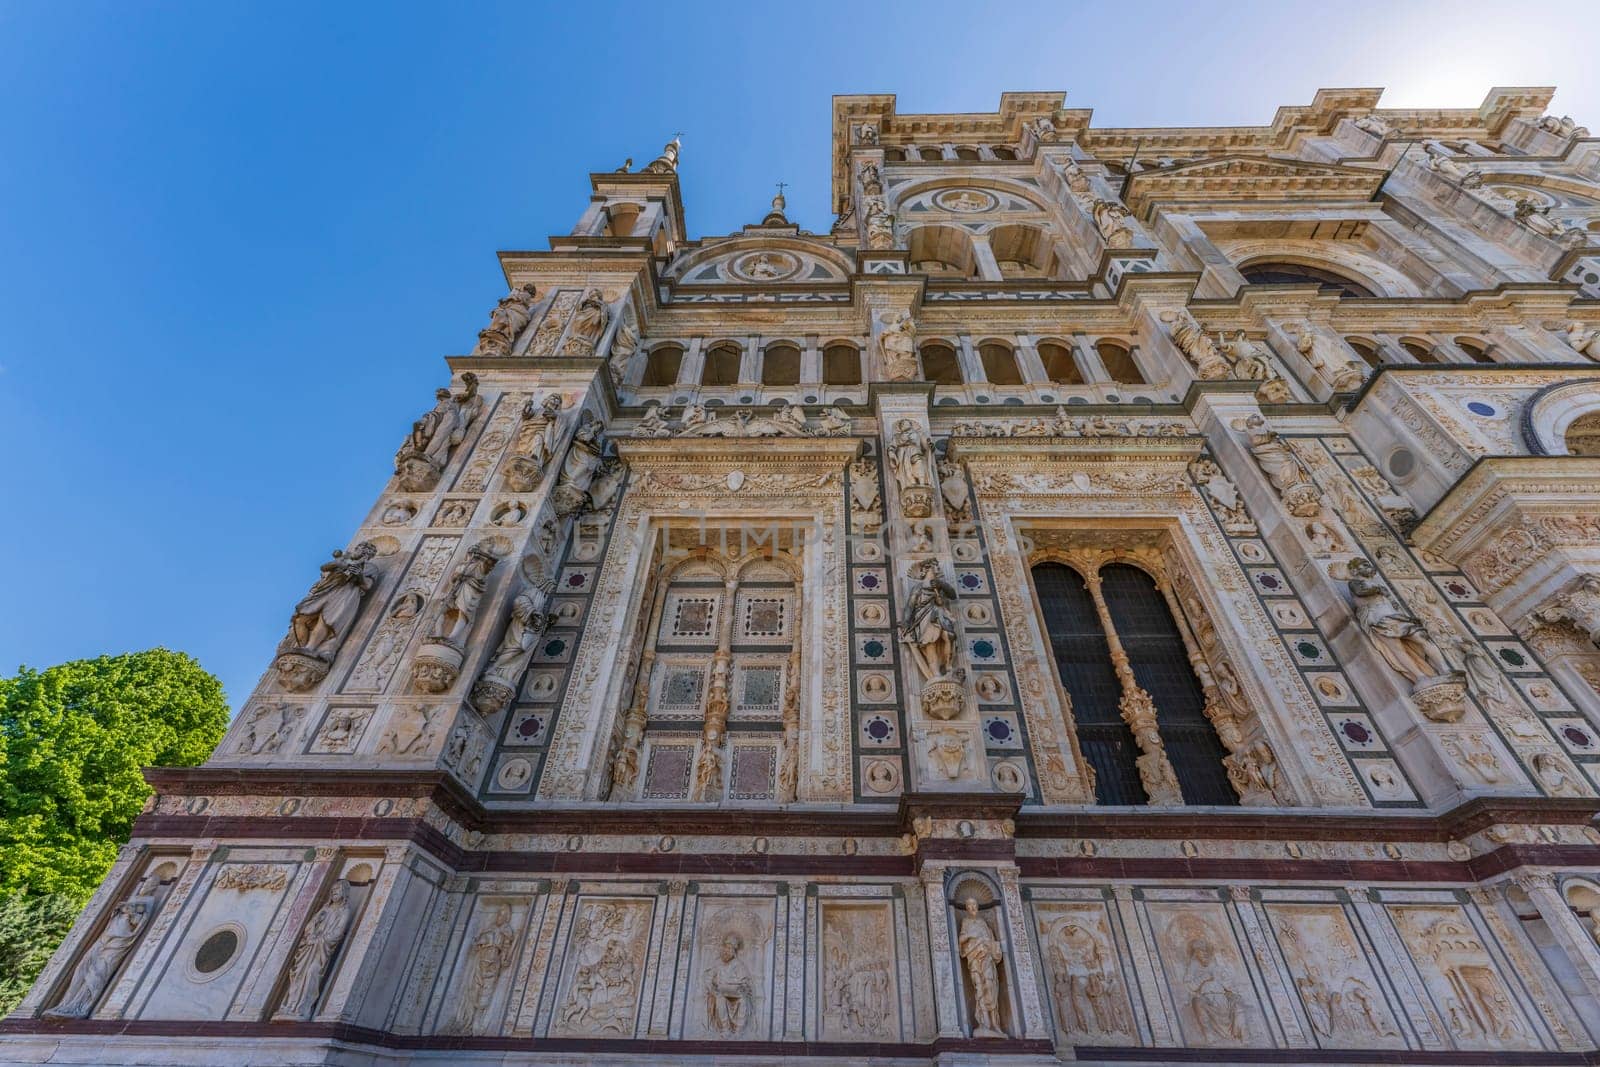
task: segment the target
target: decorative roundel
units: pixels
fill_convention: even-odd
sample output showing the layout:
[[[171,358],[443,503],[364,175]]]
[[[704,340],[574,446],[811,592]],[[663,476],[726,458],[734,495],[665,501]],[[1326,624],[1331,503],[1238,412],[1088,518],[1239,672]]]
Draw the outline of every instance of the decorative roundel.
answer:
[[[1339,728],[1352,743],[1363,745],[1373,741],[1373,735],[1363,724],[1355,720],[1344,720]]]
[[[1525,665],[1527,661],[1518,651],[1512,648],[1501,648],[1499,651],[1500,658],[1507,664],[1513,667],[1521,667]]]
[[[1589,734],[1580,728],[1572,725],[1568,725],[1562,728],[1562,733],[1569,743],[1576,747],[1586,748],[1591,746],[1593,742]]]
[[[1013,739],[1015,731],[1007,720],[1000,718],[994,718],[986,721],[985,730],[990,741],[997,744],[1009,744]]]
[[[934,198],[935,205],[942,209],[959,213],[980,213],[994,210],[998,204],[997,198],[986,192],[976,189],[965,188],[941,191]]]
[[[1468,411],[1475,415],[1489,417],[1498,414],[1497,409],[1492,405],[1482,401],[1474,400],[1469,402],[1465,405]]]
[[[881,743],[888,741],[892,736],[894,732],[893,724],[885,716],[875,715],[866,720],[863,729],[867,736],[874,742]]]
[[[749,253],[734,260],[731,266],[732,273],[742,280],[754,282],[767,282],[785,279],[795,275],[801,268],[801,259],[790,253],[777,250],[763,250]]]

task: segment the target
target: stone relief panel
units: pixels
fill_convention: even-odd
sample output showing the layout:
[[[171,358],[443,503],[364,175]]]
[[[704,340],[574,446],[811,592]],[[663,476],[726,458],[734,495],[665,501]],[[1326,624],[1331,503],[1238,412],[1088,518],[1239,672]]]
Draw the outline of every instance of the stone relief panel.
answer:
[[[441,1033],[468,1035],[501,1033],[510,995],[508,991],[529,909],[526,899],[485,897],[478,900],[467,933],[461,944],[454,972],[455,987],[446,999],[450,1011],[441,1018]]]
[[[1175,1005],[1186,1044],[1197,1046],[1260,1046],[1272,1043],[1255,989],[1225,906],[1221,903],[1183,902],[1150,902],[1146,908],[1169,991]]]
[[[380,693],[385,691],[398,668],[406,648],[420,623],[425,608],[439,588],[459,537],[431,536],[424,538],[384,611],[382,617],[341,690],[350,693]]]
[[[817,1016],[819,1033],[824,1041],[881,1041],[899,1038],[901,1030],[893,918],[888,902],[822,901],[820,905],[820,957],[818,969]]]
[[[584,896],[578,900],[576,916],[567,940],[554,1012],[549,1025],[550,1036],[633,1038],[638,1022],[644,967],[655,903],[645,898]]]
[[[1387,910],[1422,979],[1433,1007],[1456,1047],[1467,1049],[1529,1049],[1541,1047],[1536,1032],[1511,991],[1507,978],[1466,909],[1458,905],[1435,906],[1390,904]]]
[[[696,898],[695,942],[688,970],[690,979],[683,1037],[717,1040],[771,1040],[776,1025],[781,1026],[782,998],[773,996],[775,901],[771,898],[724,898],[701,896]]]
[[[1341,904],[1295,903],[1266,903],[1264,909],[1309,1024],[1319,1044],[1329,1047],[1402,1047],[1406,1044],[1378,977]]]
[[[1104,901],[1037,903],[1033,910],[1046,985],[1046,1001],[1059,1039],[1070,1043],[1100,1045],[1127,1045],[1137,1043],[1138,1035],[1123,962],[1113,935],[1112,921]]]

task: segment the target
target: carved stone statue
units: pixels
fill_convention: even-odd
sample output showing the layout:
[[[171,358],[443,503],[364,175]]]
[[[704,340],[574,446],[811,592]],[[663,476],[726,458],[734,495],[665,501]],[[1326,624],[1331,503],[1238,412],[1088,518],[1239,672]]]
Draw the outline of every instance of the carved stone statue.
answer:
[[[471,696],[474,706],[486,716],[496,714],[508,707],[540,637],[553,619],[544,610],[551,589],[547,586],[522,592],[513,601],[506,630],[500,642],[473,688]]]
[[[1257,413],[1234,425],[1245,432],[1249,449],[1274,489],[1279,493],[1290,513],[1299,517],[1313,517],[1320,513],[1321,494],[1301,463],[1290,448],[1267,423],[1264,417]]]
[[[1600,363],[1600,329],[1592,329],[1577,321],[1569,321],[1564,328],[1564,340],[1574,351]]]
[[[1583,244],[1587,239],[1583,231],[1571,226],[1566,226],[1548,216],[1548,207],[1541,207],[1527,197],[1515,201],[1514,219],[1533,232],[1567,247],[1577,247]]]
[[[1418,619],[1402,610],[1386,587],[1377,577],[1376,568],[1362,556],[1349,562],[1347,586],[1353,599],[1356,619],[1386,663],[1410,682],[1414,690],[1427,681],[1448,676],[1453,673],[1427,629]]]
[[[1095,223],[1108,248],[1123,249],[1132,247],[1136,238],[1129,211],[1121,204],[1116,201],[1107,199],[1098,199],[1093,202],[1092,212]]]
[[[900,495],[901,509],[907,518],[926,518],[932,514],[934,485],[930,472],[930,447],[928,439],[912,419],[899,419],[886,451],[889,468],[896,480]]]
[[[1477,168],[1465,166],[1453,160],[1448,150],[1434,140],[1424,143],[1427,154],[1427,165],[1429,169],[1451,183],[1467,189],[1480,187],[1483,183],[1483,173]]]
[[[590,289],[584,295],[571,321],[567,337],[559,354],[566,357],[592,357],[610,319],[610,312],[599,289]]]
[[[521,414],[522,422],[518,431],[515,454],[507,460],[505,468],[505,484],[514,491],[527,492],[537,487],[547,466],[551,462],[558,438],[559,416],[564,400],[560,393],[550,393],[537,403],[530,397],[526,402]]]
[[[436,405],[413,425],[411,432],[395,458],[395,473],[402,489],[417,492],[430,490],[436,485],[453,449],[464,440],[467,432],[486,407],[478,391],[478,380],[475,374],[467,372],[461,376],[465,392],[452,396],[447,389],[436,390]]]
[[[412,681],[419,691],[436,693],[445,691],[456,681],[465,655],[465,640],[475,620],[479,604],[487,586],[487,577],[500,561],[483,543],[470,548],[447,582],[444,593],[437,605],[431,630],[419,649],[412,667]]]
[[[884,315],[880,320],[884,327],[878,338],[878,342],[882,360],[884,378],[893,381],[913,381],[918,375],[919,369],[915,349],[915,327],[908,313],[901,312],[893,315]]]
[[[1217,345],[1224,358],[1233,365],[1230,377],[1242,380],[1258,381],[1262,383],[1256,392],[1257,399],[1267,403],[1283,403],[1291,401],[1293,397],[1286,382],[1276,373],[1261,346],[1247,338],[1244,331],[1240,329],[1232,340],[1219,335]]]
[[[363,598],[376,581],[376,576],[366,565],[378,552],[372,542],[362,541],[347,552],[335,550],[330,561],[322,565],[320,577],[295,607],[291,620],[290,632],[280,644],[276,665],[283,684],[292,690],[301,691],[311,688],[324,678],[360,610]]]
[[[1575,586],[1564,592],[1533,612],[1534,621],[1548,625],[1567,624],[1584,634],[1596,647],[1600,647],[1600,576],[1585,574]]]
[[[1563,137],[1585,138],[1590,136],[1590,132],[1586,127],[1580,126],[1569,116],[1556,116],[1547,114],[1540,117],[1536,124],[1540,130]]]
[[[670,437],[674,433],[662,414],[663,407],[658,404],[652,404],[636,425],[632,433],[632,437],[649,439]]]
[[[477,344],[472,354],[476,356],[504,356],[509,355],[516,341],[531,320],[532,310],[536,302],[536,291],[533,283],[527,283],[510,291],[491,312],[489,325],[479,333]]]
[[[1191,462],[1189,469],[1192,477],[1211,500],[1224,531],[1235,536],[1254,536],[1257,529],[1237,488],[1212,459],[1203,456]]]
[[[1058,130],[1051,118],[1047,116],[1039,116],[1032,122],[1030,127],[1036,141],[1040,143],[1051,143],[1058,140]]]
[[[314,1014],[321,995],[328,968],[347,932],[351,917],[348,882],[340,879],[333,888],[327,900],[307,922],[292,956],[285,993],[273,1017],[277,1019],[309,1020]]]
[[[858,174],[863,194],[867,196],[881,196],[883,192],[883,186],[878,166],[871,162],[866,162],[861,167]]]
[[[1207,380],[1227,379],[1232,376],[1229,364],[1203,329],[1188,311],[1180,310],[1161,313],[1161,320],[1169,324],[1174,343],[1197,370],[1198,377]]]
[[[492,1004],[502,976],[511,964],[515,933],[511,926],[511,910],[509,905],[503,904],[498,907],[490,924],[476,935],[468,952],[467,979],[452,1022],[445,1032],[469,1035],[478,1032],[481,1026],[489,1021],[485,1017]]]
[[[1357,128],[1380,138],[1389,137],[1394,131],[1394,127],[1389,123],[1375,114],[1367,114],[1354,119],[1353,123]]]
[[[851,418],[839,406],[833,406],[823,411],[819,419],[819,426],[816,433],[820,436],[831,437],[849,436],[852,428]]]
[[[584,510],[592,503],[589,490],[602,459],[604,448],[604,424],[589,412],[585,411],[562,466],[558,481],[552,492],[552,499],[558,516],[565,517]]]
[[[924,680],[933,681],[950,677],[954,671],[957,631],[953,610],[956,598],[954,589],[944,581],[937,560],[925,559],[913,565],[909,574],[910,586],[899,632]]]
[[[876,250],[893,249],[895,242],[895,215],[888,210],[885,199],[879,196],[866,198],[864,216],[868,249]]]
[[[67,989],[59,1002],[42,1013],[47,1018],[84,1019],[91,1015],[123,960],[142,936],[157,908],[159,884],[152,874],[141,879],[126,899],[114,909],[103,931],[78,960]]]
[[[1344,351],[1341,343],[1323,333],[1309,322],[1286,327],[1284,331],[1294,338],[1297,349],[1311,367],[1328,379],[1335,392],[1347,392],[1359,388],[1369,369],[1365,364],[1352,358]]]
[[[960,954],[972,987],[972,1036],[976,1038],[1003,1038],[1007,1036],[1001,1020],[999,979],[1003,963],[1003,950],[987,920],[980,915],[978,901],[970,895],[964,902],[958,937]]]
[[[1062,163],[1061,170],[1063,178],[1068,188],[1076,197],[1085,198],[1090,196],[1092,189],[1091,183],[1087,174],[1075,160],[1067,159]]]
[[[960,464],[947,460],[941,460],[938,465],[941,494],[945,504],[946,516],[951,521],[964,521],[971,518],[970,511],[971,500],[969,486]]]
[[[745,947],[743,936],[730,930],[722,936],[717,959],[707,967],[704,975],[705,1017],[709,1028],[719,1035],[733,1037],[743,1033],[748,1023],[754,998],[755,984],[749,968],[741,957]]]

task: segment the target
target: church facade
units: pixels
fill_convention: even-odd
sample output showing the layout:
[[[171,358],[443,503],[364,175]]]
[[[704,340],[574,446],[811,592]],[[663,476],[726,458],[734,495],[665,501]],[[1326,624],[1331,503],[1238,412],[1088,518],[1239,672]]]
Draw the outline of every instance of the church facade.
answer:
[[[548,251],[501,253],[509,292],[404,438],[367,517],[296,602],[260,682],[208,764],[148,772],[156,792],[110,874],[25,1001],[0,1027],[0,1061],[65,1064],[1084,1063],[1595,1063],[1600,1042],[1600,196],[1600,138],[1545,111],[1552,89],[1497,88],[1472,109],[1382,109],[1377,89],[1325,90],[1260,127],[1107,129],[1054,93],[1005,93],[995,113],[901,114],[892,95],[834,98],[831,231],[812,234],[789,222],[781,191],[763,220],[724,237],[688,237],[674,140],[645,168],[593,174],[590,204]]]

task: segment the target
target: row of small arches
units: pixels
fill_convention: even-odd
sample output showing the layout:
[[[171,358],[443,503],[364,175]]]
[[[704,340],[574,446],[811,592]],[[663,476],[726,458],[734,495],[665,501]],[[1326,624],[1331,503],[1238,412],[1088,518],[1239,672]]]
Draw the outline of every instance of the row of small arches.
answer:
[[[1393,342],[1419,364],[1444,365],[1462,363],[1455,351],[1438,341],[1412,336],[1403,336]],[[1494,344],[1484,339],[1470,336],[1457,336],[1449,339],[1449,345],[1464,354],[1469,362],[1485,364],[1497,362],[1493,357]],[[1363,360],[1373,367],[1398,362],[1386,357],[1384,346],[1377,338],[1350,336],[1344,340]]]
[[[760,352],[759,381],[766,386],[794,386],[801,382],[803,353],[799,345],[781,340],[767,345]],[[735,341],[719,341],[704,351],[699,384],[705,387],[730,387],[740,385],[745,350]],[[986,380],[997,387],[1026,385],[1015,346],[1002,340],[985,340],[974,346]],[[931,338],[918,346],[924,380],[941,386],[966,384],[956,343]],[[821,347],[821,384],[844,386],[862,384],[862,353],[858,345],[839,340]],[[1034,345],[1048,381],[1063,385],[1089,385],[1069,343],[1055,339],[1043,339]],[[648,351],[640,387],[668,387],[678,384],[686,351],[682,345],[667,342]],[[1129,346],[1113,339],[1101,339],[1092,345],[1109,378],[1118,384],[1147,385]]]
[[[1000,161],[1016,161],[1019,157],[1015,147],[1008,145],[908,145],[900,147],[891,147],[884,150],[885,162],[930,161],[960,160],[967,161],[995,160]]]

